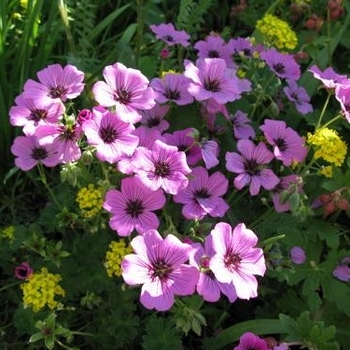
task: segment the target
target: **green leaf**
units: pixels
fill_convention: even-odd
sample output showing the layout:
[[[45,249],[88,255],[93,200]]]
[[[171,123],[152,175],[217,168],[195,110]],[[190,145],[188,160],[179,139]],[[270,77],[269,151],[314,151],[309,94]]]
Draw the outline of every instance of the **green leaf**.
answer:
[[[32,343],[40,340],[44,338],[45,337],[42,332],[38,332],[34,334],[30,337],[29,342],[30,343]]]

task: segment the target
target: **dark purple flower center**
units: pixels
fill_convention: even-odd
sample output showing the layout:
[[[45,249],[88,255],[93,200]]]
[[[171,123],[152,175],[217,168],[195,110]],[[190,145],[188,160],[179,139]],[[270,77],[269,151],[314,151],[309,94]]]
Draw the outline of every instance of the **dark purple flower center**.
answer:
[[[282,74],[285,73],[285,67],[282,63],[278,63],[274,65],[273,64],[273,68],[278,74]]]
[[[224,263],[227,268],[231,269],[236,270],[240,264],[240,263],[242,259],[241,259],[240,255],[232,252],[227,252],[224,258]]]
[[[209,269],[209,267],[210,257],[205,255],[206,256],[202,256],[200,259],[200,267],[202,267],[204,269]]]
[[[292,92],[294,93],[291,93],[291,98],[294,99],[297,104],[300,104],[299,97],[296,92]]]
[[[204,81],[204,87],[207,91],[218,92],[220,91],[220,81],[216,80],[211,80],[209,79]]]
[[[284,139],[278,138],[280,139],[274,140],[276,145],[279,149],[282,153],[283,152],[287,150],[287,144]]]
[[[61,131],[60,137],[63,141],[67,141],[68,140],[72,141],[77,139],[76,130],[75,126],[71,126],[73,127],[61,127],[60,131]]]
[[[147,122],[147,126],[151,128],[152,127],[158,126],[160,123],[160,119],[157,117],[156,117],[149,119]]]
[[[37,122],[41,120],[45,120],[47,117],[47,112],[46,110],[36,109],[37,110],[32,110],[30,116],[30,120]]]
[[[169,175],[170,173],[170,168],[168,163],[166,162],[159,162],[157,163],[156,163],[154,172],[156,176],[163,177],[165,177]]]
[[[251,176],[258,175],[261,169],[256,161],[257,160],[252,159],[250,160],[245,160],[245,169],[246,173]]]
[[[30,270],[27,267],[23,266],[18,266],[15,271],[18,278],[22,279],[26,279],[29,275],[30,274]]]
[[[172,268],[162,260],[156,262],[154,262],[152,266],[153,268],[152,274],[152,278],[156,278],[157,277],[161,280],[167,279],[168,275],[172,272]]]
[[[46,149],[42,147],[38,147],[33,149],[32,148],[32,152],[31,157],[36,160],[40,160],[45,159],[48,155],[48,153]]]
[[[145,208],[144,209],[143,203],[141,200],[137,199],[135,200],[128,200],[126,206],[125,210],[126,214],[127,214],[133,218],[138,218],[143,212]]]
[[[114,97],[115,100],[123,104],[127,104],[130,103],[132,95],[133,94],[129,91],[125,89],[121,89],[119,90],[118,90]]]
[[[107,144],[113,143],[117,138],[118,134],[115,128],[112,127],[114,126],[107,126],[105,127],[100,129],[99,131],[99,135],[103,142]]]
[[[51,88],[50,93],[49,91],[49,96],[52,98],[59,98],[67,92],[67,89],[62,86],[59,86]]]
[[[173,42],[174,40],[174,39],[171,35],[167,35],[162,38],[166,41]]]
[[[166,98],[170,100],[178,100],[180,97],[180,92],[176,90],[172,90],[168,88],[167,88],[164,95],[165,95]]]
[[[243,50],[244,55],[247,56],[251,56],[251,50],[247,48]]]
[[[215,50],[209,50],[208,55],[209,58],[220,58],[220,54]]]
[[[194,196],[197,198],[209,198],[210,196],[210,194],[209,194],[207,189],[206,188],[202,188],[198,190],[197,189],[194,193]]]

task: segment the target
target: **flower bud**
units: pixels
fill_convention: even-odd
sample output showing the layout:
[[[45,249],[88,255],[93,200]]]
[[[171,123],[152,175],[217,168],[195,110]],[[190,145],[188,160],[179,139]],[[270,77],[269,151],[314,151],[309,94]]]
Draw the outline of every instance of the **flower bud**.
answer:
[[[306,259],[306,255],[304,249],[298,246],[294,246],[296,247],[291,248],[290,252],[290,256],[293,263],[298,265],[304,263]]]

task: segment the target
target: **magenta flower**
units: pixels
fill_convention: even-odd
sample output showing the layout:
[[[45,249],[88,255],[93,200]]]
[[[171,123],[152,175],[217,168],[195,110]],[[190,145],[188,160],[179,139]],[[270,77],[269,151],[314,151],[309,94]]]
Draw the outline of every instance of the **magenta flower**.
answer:
[[[97,82],[92,86],[92,91],[97,102],[104,107],[115,107],[116,112],[122,121],[128,123],[135,123],[141,120],[142,116],[139,111],[150,109],[155,106],[154,94],[153,90],[149,85],[149,81],[139,70],[128,68],[122,64],[117,62],[115,64],[106,66],[103,71],[103,75],[106,82],[102,81]]]
[[[334,89],[338,84],[347,83],[348,79],[346,75],[341,75],[335,72],[333,68],[329,67],[322,71],[315,65],[314,65],[308,69],[313,75],[316,79],[320,80],[327,89]]]
[[[240,337],[239,344],[232,350],[253,350],[251,349],[258,350],[269,350],[269,347],[268,347],[266,342],[258,336],[251,332],[246,332]]]
[[[219,300],[221,293],[227,296],[230,302],[233,303],[237,298],[237,296],[234,285],[231,283],[222,283],[218,281],[212,271],[210,270],[209,265],[210,259],[215,253],[212,247],[212,236],[207,236],[204,243],[204,247],[199,243],[191,243],[192,249],[190,255],[189,261],[190,265],[194,266],[200,271],[199,278],[196,288],[198,294],[202,296],[205,301],[211,302],[215,302]]]
[[[15,100],[16,105],[11,107],[9,112],[10,118],[10,123],[15,126],[25,126],[25,134],[33,133],[36,126],[43,123],[56,123],[62,116],[64,112],[65,108],[63,104],[60,100],[51,100],[49,101],[41,99],[42,100],[34,100],[27,95],[21,94]]]
[[[188,186],[188,178],[185,176],[191,172],[186,161],[186,156],[184,152],[180,151],[174,146],[170,146],[158,139],[154,144],[151,150],[141,147],[136,150],[133,160],[135,175],[143,183],[152,190],[156,190],[162,188],[166,193],[175,194]]]
[[[182,213],[186,219],[202,220],[207,215],[214,217],[223,217],[229,208],[226,202],[221,197],[227,192],[228,186],[228,181],[222,173],[216,172],[209,176],[207,170],[203,167],[197,167],[192,170],[191,179],[188,186],[173,197],[174,202],[183,204]]]
[[[234,70],[228,68],[225,60],[220,58],[207,58],[203,59],[198,59],[195,66],[191,61],[185,61],[185,70],[184,75],[192,80],[188,87],[189,92],[197,101],[204,101],[212,98],[221,104],[234,101],[240,98],[242,93],[250,90],[251,84],[247,79],[239,79],[235,74]]]
[[[232,68],[235,66],[233,61],[231,57],[231,51],[221,36],[217,34],[212,34],[207,36],[204,40],[197,41],[194,45],[194,47],[198,52],[197,54],[199,59],[210,58],[221,58],[225,60],[228,67]]]
[[[169,124],[165,117],[170,108],[168,105],[164,105],[156,104],[153,108],[146,110],[141,111],[142,118],[140,121],[141,123],[149,128],[153,128],[157,129],[161,132],[163,132],[169,128]]]
[[[239,56],[252,57],[253,53],[256,52],[260,52],[264,49],[263,45],[260,44],[256,45],[253,44],[252,41],[247,38],[237,37],[239,38],[234,38],[230,39],[227,45],[231,53],[231,55]]]
[[[169,234],[163,239],[159,233],[155,230],[148,230],[141,236],[137,236],[131,241],[131,245],[134,250],[135,254],[130,254],[125,256],[122,262],[122,275],[126,283],[130,285],[142,285],[140,300],[142,304],[148,309],[155,309],[159,311],[165,311],[170,309],[174,303],[174,295],[184,296],[193,294],[199,277],[199,272],[196,267],[185,264],[188,259],[191,248],[190,244],[183,243],[173,235]]]
[[[24,280],[31,276],[33,272],[33,270],[27,262],[23,262],[15,268],[15,276],[19,279]]]
[[[155,35],[156,33],[156,38],[163,41],[168,45],[170,46],[177,45],[177,44],[186,47],[189,45],[189,40],[190,36],[183,30],[179,31],[175,29],[172,23],[167,23],[169,24],[161,23],[163,24],[155,25],[150,25],[150,28]]]
[[[269,190],[273,189],[279,182],[279,178],[275,175],[271,169],[268,169],[266,165],[270,163],[274,157],[272,153],[267,148],[265,144],[261,141],[257,146],[250,140],[238,140],[237,148],[240,153],[232,152],[227,152],[225,157],[227,170],[239,174],[234,180],[234,186],[239,190],[248,185],[249,185],[250,194],[254,196],[258,194],[261,186],[266,189]]]
[[[168,73],[162,78],[156,78],[152,79],[150,85],[153,89],[155,93],[155,98],[156,102],[161,104],[171,101],[178,105],[186,105],[192,103],[194,99],[192,95],[188,91],[188,86],[191,80],[187,78],[181,74],[172,73]]]
[[[218,281],[222,283],[233,283],[238,298],[245,299],[249,299],[257,296],[257,290],[258,284],[254,275],[258,275],[263,276],[266,270],[265,260],[262,249],[256,247],[259,238],[249,229],[247,229],[244,223],[240,223],[234,229],[227,223],[221,222],[216,225],[209,235],[212,237],[213,249],[215,253],[210,260],[209,266]]]
[[[84,73],[72,65],[67,65],[63,67],[59,64],[52,64],[41,70],[37,74],[39,82],[29,79],[24,85],[24,95],[27,96],[40,103],[50,102],[51,99],[60,99],[63,103],[68,99],[73,99],[80,95],[84,88]]]
[[[306,260],[306,256],[305,251],[302,247],[296,246],[295,246],[291,248],[289,253],[291,258],[291,261],[295,264],[300,265],[298,264],[303,264]]]
[[[273,48],[261,52],[260,56],[266,63],[270,69],[272,71],[280,78],[282,78],[297,81],[300,77],[300,68],[298,64],[292,55],[286,53],[282,53]]]
[[[344,282],[349,282],[350,280],[350,257],[346,257],[342,259],[341,264],[337,265],[335,269],[333,271],[333,275],[338,279]]]
[[[88,144],[96,147],[96,155],[100,160],[109,162],[110,163],[115,163],[120,159],[122,155],[132,155],[138,145],[138,136],[132,135],[132,131],[135,129],[133,125],[124,122],[118,118],[118,115],[101,107],[95,107],[93,110],[93,118],[88,120],[83,123],[82,128],[87,138]]]
[[[344,116],[350,124],[350,84],[346,85],[338,84],[335,89],[335,96],[336,98],[340,104],[342,112]]]
[[[84,110],[80,110],[77,117],[77,123],[80,125],[82,125],[84,122],[93,118],[93,116],[92,112],[88,109],[82,109]]]
[[[231,118],[232,124],[233,124],[233,128],[234,136],[238,139],[254,139],[255,137],[255,132],[254,128],[250,125],[250,121],[247,116],[247,114],[241,111],[237,111]]]
[[[134,178],[124,178],[121,182],[121,187],[120,191],[114,189],[107,191],[103,208],[112,214],[109,223],[110,227],[114,230],[121,236],[128,236],[132,233],[134,229],[140,234],[141,234],[150,229],[157,229],[159,225],[159,218],[152,212],[164,207],[166,200],[162,190],[153,191],[146,187],[144,185]]]
[[[288,99],[294,104],[296,108],[301,114],[305,114],[309,113],[313,111],[313,107],[310,103],[310,98],[305,89],[297,84],[295,81],[291,80],[292,81],[287,81],[288,86],[284,87],[283,90]]]
[[[200,146],[195,141],[194,134],[195,132],[193,128],[186,128],[188,129],[178,130],[173,132],[172,134],[168,133],[163,134],[165,141],[168,145],[172,145],[177,147],[179,151],[185,152],[188,165],[194,165],[198,163],[202,158]]]
[[[307,154],[308,150],[304,145],[304,140],[296,131],[289,127],[287,127],[285,122],[280,120],[275,120],[265,119],[264,124],[260,128],[263,132],[266,139],[269,144],[273,146],[273,151],[276,158],[282,161],[283,165],[288,166],[295,162],[302,162],[305,158]]]
[[[26,136],[19,136],[15,138],[13,143],[11,149],[12,154],[16,156],[15,161],[15,165],[23,171],[27,171],[31,169],[40,163],[48,167],[52,167],[56,166],[59,162],[58,152],[53,144],[44,144],[40,143],[39,139],[34,135],[28,135]]]

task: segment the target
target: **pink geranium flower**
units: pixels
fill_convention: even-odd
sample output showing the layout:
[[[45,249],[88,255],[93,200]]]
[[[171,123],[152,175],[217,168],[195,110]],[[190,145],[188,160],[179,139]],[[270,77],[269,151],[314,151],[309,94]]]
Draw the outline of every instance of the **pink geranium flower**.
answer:
[[[170,46],[177,45],[177,44],[186,47],[189,45],[189,40],[190,36],[183,30],[179,31],[175,29],[174,25],[171,23],[167,23],[169,24],[161,23],[163,24],[155,25],[150,25],[150,28],[155,35],[156,33],[156,38],[163,41],[168,45]]]
[[[102,81],[97,82],[92,86],[92,91],[97,102],[104,107],[115,107],[117,113],[123,122],[131,123],[135,123],[141,120],[142,116],[139,111],[150,109],[155,106],[154,94],[153,90],[149,85],[149,80],[138,70],[132,68],[128,68],[122,64],[117,62],[115,64],[106,66],[103,71],[103,75],[106,82]]]
[[[158,139],[150,150],[141,147],[136,150],[133,159],[133,164],[135,168],[135,176],[141,180],[146,186],[153,190],[161,188],[167,193],[176,194],[183,189],[187,187],[188,183],[188,178],[185,176],[191,172],[191,170],[186,161],[186,156],[184,152],[180,151],[174,146],[170,146]]]
[[[280,120],[275,120],[265,119],[264,124],[260,126],[268,143],[273,146],[273,151],[276,158],[282,161],[283,165],[288,166],[292,164],[292,162],[302,162],[305,158],[307,154],[308,150],[304,144],[304,140],[296,131],[289,127],[287,127],[285,122]]]
[[[186,219],[202,220],[207,215],[214,217],[223,217],[229,207],[225,201],[221,198],[226,192],[228,188],[228,181],[222,173],[216,172],[209,176],[208,171],[203,167],[197,167],[192,170],[191,179],[188,186],[183,190],[173,197],[174,202],[183,204],[182,213]]]
[[[15,267],[15,275],[18,279],[25,280],[29,278],[32,275],[33,271],[33,270],[28,263],[29,262],[24,262]]]
[[[109,224],[111,228],[117,232],[121,236],[128,236],[132,233],[134,229],[140,234],[150,229],[157,229],[159,225],[159,219],[152,211],[160,209],[165,205],[166,200],[162,190],[152,191],[134,178],[124,178],[121,183],[121,187],[120,191],[114,189],[107,191],[103,208],[112,214]]]
[[[233,129],[234,135],[237,139],[254,139],[255,137],[255,132],[254,128],[250,125],[251,121],[248,119],[247,114],[241,111],[237,111],[231,118],[231,121],[233,125]]]
[[[68,99],[73,99],[80,95],[84,88],[83,79],[84,81],[84,73],[80,71],[74,66],[69,64],[63,67],[59,64],[52,64],[41,70],[37,74],[39,82],[37,82],[31,79],[27,80],[24,86],[24,95],[29,97],[36,101],[43,102],[47,101],[48,102],[52,99],[60,99],[63,103]]]
[[[335,72],[333,68],[332,67],[328,67],[323,71],[322,71],[315,65],[314,65],[307,70],[313,74],[314,78],[320,80],[326,88],[331,90],[335,88],[338,84],[349,84],[349,81],[346,75],[341,75]]]
[[[204,101],[212,98],[221,104],[224,104],[239,99],[242,93],[250,90],[251,84],[247,79],[239,79],[235,74],[234,70],[228,68],[225,60],[220,58],[207,58],[203,59],[198,59],[195,66],[191,61],[185,61],[185,70],[184,75],[192,80],[188,87],[189,92],[197,101]]]
[[[122,275],[126,283],[130,285],[142,285],[140,300],[142,304],[148,309],[155,309],[159,311],[165,311],[170,309],[174,303],[174,296],[179,295],[183,296],[193,294],[199,277],[199,273],[196,267],[185,264],[188,259],[191,248],[190,244],[183,243],[173,235],[169,234],[163,239],[159,233],[155,230],[148,230],[141,236],[137,236],[130,242],[135,254],[130,254],[125,256],[122,262]]]
[[[214,254],[209,263],[210,268],[219,282],[224,283],[233,283],[238,297],[242,299],[249,299],[257,296],[257,290],[258,284],[254,275],[258,275],[263,276],[266,270],[265,260],[262,249],[255,247],[258,241],[258,237],[242,223],[238,224],[234,229],[227,223],[221,222],[216,224],[210,235],[212,238]]]
[[[215,302],[219,300],[221,293],[227,296],[230,302],[233,303],[237,298],[237,296],[234,285],[231,283],[222,283],[218,281],[213,273],[210,269],[209,264],[211,258],[215,253],[212,246],[212,236],[207,236],[204,243],[204,247],[199,243],[191,243],[192,248],[189,261],[191,265],[195,266],[200,272],[199,279],[196,288],[198,294],[202,296],[205,301],[211,302]]]
[[[269,347],[268,347],[266,342],[258,336],[251,332],[245,332],[240,338],[239,343],[235,348],[234,346],[234,350],[252,350],[250,349],[259,350],[269,350]]]
[[[168,112],[170,107],[168,105],[164,105],[156,104],[153,108],[146,110],[141,111],[142,118],[140,121],[141,123],[149,128],[158,129],[161,133],[168,129],[169,128],[169,124],[165,117]]]
[[[27,171],[31,169],[40,163],[48,167],[52,167],[56,166],[59,162],[58,152],[53,144],[41,144],[38,138],[34,135],[29,135],[25,136],[19,136],[15,138],[12,146],[11,147],[11,152],[16,156],[15,161],[15,165],[23,171]]]
[[[134,125],[121,121],[116,114],[101,107],[95,107],[93,110],[93,118],[84,122],[82,126],[84,132],[87,138],[88,144],[96,147],[96,156],[101,160],[111,163],[115,163],[120,159],[122,155],[132,155],[138,145],[138,140],[137,136],[131,134],[134,129]]]
[[[194,99],[192,95],[188,91],[188,86],[191,80],[187,78],[181,74],[172,73],[168,73],[162,78],[156,78],[152,79],[150,85],[153,89],[155,93],[155,98],[156,102],[161,104],[171,101],[178,105],[186,105],[192,103]]]
[[[202,157],[203,160],[207,169],[214,167],[219,164],[219,158],[218,160],[219,152],[219,146],[216,141],[212,140],[208,140],[204,139],[205,140],[201,141],[200,146]]]
[[[232,152],[227,152],[225,157],[227,170],[238,174],[234,180],[234,186],[239,190],[248,185],[250,193],[253,196],[258,194],[261,186],[268,190],[272,189],[279,183],[279,179],[272,170],[267,168],[267,164],[271,162],[274,156],[267,148],[265,144],[261,141],[257,146],[250,140],[242,139],[237,141],[237,148],[240,153]]]
[[[310,98],[305,89],[297,84],[295,81],[287,81],[287,86],[283,88],[283,90],[288,99],[294,104],[296,108],[301,114],[305,114],[309,113],[313,111],[313,107],[310,103]]]

